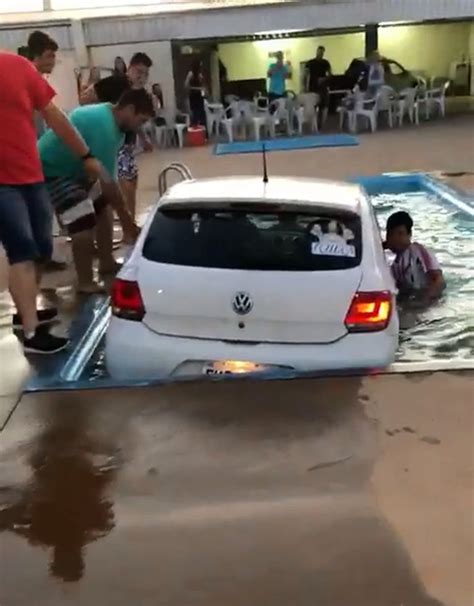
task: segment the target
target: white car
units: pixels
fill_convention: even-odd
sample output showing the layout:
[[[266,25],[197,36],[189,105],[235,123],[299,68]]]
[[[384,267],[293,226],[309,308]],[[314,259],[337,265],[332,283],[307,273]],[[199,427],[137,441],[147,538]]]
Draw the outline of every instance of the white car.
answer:
[[[255,372],[277,369],[310,371],[384,368],[392,362],[398,345],[398,319],[395,302],[396,288],[384,255],[379,229],[370,200],[360,186],[311,179],[273,178],[266,184],[254,176],[183,181],[169,189],[151,212],[133,251],[114,283],[112,290],[112,316],[106,339],[106,362],[109,373],[113,378],[135,380],[174,377]]]

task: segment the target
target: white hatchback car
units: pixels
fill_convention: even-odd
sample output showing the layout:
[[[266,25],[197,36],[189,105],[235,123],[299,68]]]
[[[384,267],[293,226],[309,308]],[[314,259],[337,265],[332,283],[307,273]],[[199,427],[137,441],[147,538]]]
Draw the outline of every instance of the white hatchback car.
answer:
[[[106,362],[109,373],[114,378],[135,380],[197,375],[233,374],[278,369],[309,371],[384,368],[392,362],[398,345],[398,319],[395,302],[396,288],[384,255],[379,229],[370,200],[359,186],[311,179],[273,178],[266,184],[254,176],[183,181],[169,189],[151,212],[133,251],[114,283],[112,290],[112,316],[106,339]]]

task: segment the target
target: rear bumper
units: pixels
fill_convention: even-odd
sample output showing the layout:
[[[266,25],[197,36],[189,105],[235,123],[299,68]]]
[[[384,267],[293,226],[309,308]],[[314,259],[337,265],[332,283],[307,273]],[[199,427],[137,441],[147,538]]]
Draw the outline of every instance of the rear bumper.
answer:
[[[378,333],[350,334],[339,341],[331,344],[318,345],[282,344],[233,344],[221,341],[164,336],[154,333],[141,323],[112,318],[107,334],[106,343],[106,363],[109,374],[114,378],[121,380],[143,380],[160,379],[175,376],[187,376],[200,374],[204,361],[233,360],[250,361],[266,365],[287,367],[299,372],[349,369],[354,368],[384,368],[393,362],[398,344],[398,322],[394,317],[387,330]]]

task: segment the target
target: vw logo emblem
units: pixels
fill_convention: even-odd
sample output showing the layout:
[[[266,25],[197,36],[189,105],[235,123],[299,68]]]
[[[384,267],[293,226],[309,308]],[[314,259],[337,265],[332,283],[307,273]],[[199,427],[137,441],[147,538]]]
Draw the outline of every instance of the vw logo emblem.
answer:
[[[245,292],[239,292],[235,294],[235,295],[232,301],[232,307],[235,313],[239,315],[244,315],[249,314],[253,307],[253,301],[249,294]]]

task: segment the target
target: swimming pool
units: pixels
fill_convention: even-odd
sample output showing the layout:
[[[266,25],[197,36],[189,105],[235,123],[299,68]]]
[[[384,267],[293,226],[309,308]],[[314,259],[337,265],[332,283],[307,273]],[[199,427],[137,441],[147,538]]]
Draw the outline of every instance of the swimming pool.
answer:
[[[474,352],[474,328],[472,302],[474,298],[474,221],[455,207],[444,204],[438,197],[421,192],[398,194],[381,194],[373,196],[372,199],[380,225],[383,229],[389,215],[398,210],[404,210],[410,213],[414,221],[414,240],[424,244],[435,253],[442,267],[447,284],[445,293],[441,300],[426,310],[417,313],[400,310],[401,333],[397,361],[406,362],[456,358],[463,359],[473,358]]]
[[[396,370],[408,363],[427,363],[430,368],[447,364],[455,368],[469,367],[474,358],[474,323],[471,318],[474,295],[474,201],[422,173],[395,173],[354,179],[366,188],[374,205],[380,226],[384,228],[388,215],[397,210],[407,210],[414,218],[414,239],[432,249],[441,263],[447,283],[447,288],[443,298],[429,309],[417,312],[400,311],[401,331]],[[58,356],[55,369],[43,365],[36,367],[37,375],[28,383],[27,390],[58,389],[117,384],[107,377],[104,354],[104,335],[110,312],[105,298],[92,297],[86,304],[71,327],[72,348]]]
[[[440,301],[426,310],[419,312],[399,310],[401,327],[400,342],[396,362],[416,362],[434,359],[468,359],[474,356],[474,324],[472,320],[472,300],[474,300],[474,223],[455,207],[444,204],[438,197],[422,192],[413,193],[379,194],[371,197],[381,229],[383,229],[389,215],[398,210],[404,210],[410,213],[414,221],[414,240],[423,243],[435,253],[442,266],[447,284],[446,293]],[[107,376],[105,365],[103,341],[102,341],[85,369],[83,376],[93,381]]]

